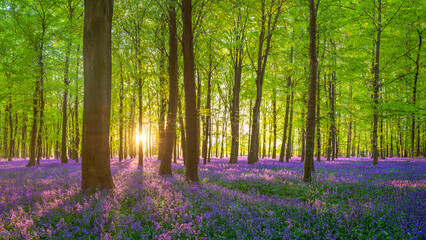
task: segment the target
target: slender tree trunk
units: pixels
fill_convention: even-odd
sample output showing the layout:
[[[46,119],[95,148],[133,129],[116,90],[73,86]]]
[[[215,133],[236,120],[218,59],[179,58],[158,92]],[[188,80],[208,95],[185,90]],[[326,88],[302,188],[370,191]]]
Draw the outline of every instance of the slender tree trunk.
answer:
[[[291,157],[292,153],[292,132],[293,120],[294,102],[294,93],[292,90],[291,95],[290,104],[291,106],[289,124],[288,137],[286,151],[286,162],[288,163]]]
[[[69,78],[69,59],[71,48],[72,42],[68,43],[66,55],[65,59],[65,63],[64,90],[63,104],[62,111],[62,130],[61,151],[61,163],[63,164],[67,164],[68,162],[67,149],[67,133],[68,113],[67,109],[68,105],[68,89],[70,81]]]
[[[198,119],[198,115],[196,103],[196,92],[194,71],[195,67],[194,60],[193,42],[192,23],[192,0],[182,0],[182,7],[183,37],[182,35],[183,45],[184,71],[185,99],[186,113],[185,119],[186,123],[187,152],[186,167],[186,179],[190,182],[198,182],[199,180],[198,172],[199,156],[199,138],[198,134],[199,130]]]
[[[350,113],[348,118],[349,122],[348,127],[347,146],[346,153],[346,158],[349,158],[351,154],[351,146],[352,124],[352,117]],[[350,86],[350,98],[352,101],[352,86]]]
[[[276,159],[277,140],[277,117],[276,98],[276,89],[274,89],[273,92],[273,144],[272,159]]]
[[[210,66],[208,74],[208,83],[207,96],[206,109],[207,115],[205,116],[204,127],[203,144],[202,149],[203,164],[207,164],[208,147],[208,143],[209,137],[211,133],[209,128],[211,119],[211,86],[212,70],[213,72],[212,65],[212,61],[210,61]]]
[[[282,142],[280,154],[280,157],[279,162],[283,162],[284,161],[285,149],[286,141],[287,139],[286,132],[287,134],[288,120],[290,105],[290,93],[288,93],[286,97],[286,109],[284,121],[284,125]],[[290,77],[287,78],[290,79]]]
[[[247,142],[248,148],[248,154],[250,153],[251,135],[252,129],[251,131],[252,123],[252,110],[253,104],[252,99],[250,99],[249,112],[249,122],[248,143]]]
[[[175,148],[175,163],[176,161],[176,146],[174,149],[173,145],[176,141],[176,124],[179,88],[178,83],[178,47],[177,36],[176,11],[174,5],[170,4],[169,9],[169,55],[168,59],[169,63],[169,97],[168,104],[167,125],[165,133],[165,140],[163,143],[163,147],[160,167],[159,171],[160,175],[172,175],[171,162],[172,152]]]
[[[334,71],[333,70],[332,79],[330,83],[330,103],[331,107],[330,116],[331,122],[330,126],[331,138],[331,147],[332,161],[334,161],[336,157],[336,128],[335,109],[335,90],[336,76],[336,72]]]
[[[83,44],[84,68],[84,101],[83,124],[82,165],[82,189],[87,190],[94,191],[98,189],[112,189],[114,186],[110,170],[109,145],[110,116],[111,94],[111,30],[113,10],[113,0],[85,0],[85,7]]]
[[[77,57],[76,70],[76,77],[75,84],[76,82],[75,91],[75,101],[74,105],[75,110],[74,115],[75,113],[75,119],[74,138],[74,159],[77,163],[79,160],[79,156],[80,150],[79,152],[80,144],[80,139],[79,120],[79,87],[78,83],[79,69],[80,57]],[[77,53],[80,53],[80,45],[78,45],[77,49]]]
[[[24,113],[23,120],[23,125],[21,131],[22,131],[21,136],[22,141],[21,148],[21,157],[25,160],[27,156],[27,144],[26,146],[27,140],[27,117],[26,113]]]
[[[414,109],[416,109],[417,82],[418,80],[420,64],[420,57],[422,42],[422,33],[424,30],[421,32],[417,29],[419,39],[418,50],[416,61],[416,71],[414,77],[413,90],[413,94],[412,96]],[[413,112],[412,116],[411,135],[411,158],[414,158],[415,138],[415,128],[416,124],[415,119],[415,115]],[[421,155],[419,153],[419,148],[418,146],[417,148],[417,155]],[[418,135],[418,145],[419,147],[419,140],[420,140]]]
[[[320,110],[321,96],[320,92],[321,87],[320,80],[320,72],[318,69],[317,82],[317,89],[316,96],[317,100],[316,107],[316,142],[317,142],[316,146],[317,148],[316,159],[319,163],[321,160],[321,119]]]
[[[383,138],[384,134],[383,129],[383,119],[381,119],[380,122],[380,157],[381,159],[385,159],[385,156],[383,144]]]
[[[135,150],[137,138],[136,140],[135,135],[135,113],[134,115],[135,109],[136,96],[135,94],[132,98],[130,109],[130,134],[129,138],[130,152],[130,158],[135,158],[136,151]]]
[[[374,78],[374,80],[372,83],[373,91],[373,122],[372,145],[372,151],[373,165],[377,165],[378,163],[377,135],[378,116],[379,92],[380,88],[379,79],[379,69],[380,51],[381,35],[382,31],[381,26],[382,23],[381,18],[381,0],[378,0],[377,10],[378,10],[377,34],[375,54]]]
[[[267,123],[267,115],[265,111],[263,114],[263,140],[262,147],[263,147],[261,156],[263,157],[261,158],[265,158],[266,152],[266,137],[267,133],[266,129]]]
[[[186,165],[187,154],[186,147],[186,139],[184,122],[183,117],[181,102],[180,98],[178,95],[178,99],[179,117],[179,124],[181,132],[181,142],[182,154],[184,165]]]
[[[123,64],[121,60],[120,62],[120,80],[119,99],[119,161],[120,163],[123,159],[123,129],[124,125],[123,120],[123,108],[124,88],[123,69]]]
[[[142,78],[143,77],[139,76],[138,83],[138,102],[139,104],[138,109],[139,113],[138,118],[138,124],[139,136],[141,136],[143,132],[143,110],[142,91]],[[143,165],[144,152],[143,151],[143,139],[140,138],[142,137],[138,137],[138,165],[142,167]]]
[[[8,157],[8,161],[12,161],[13,155],[13,128],[12,111],[12,96],[10,92],[9,97],[8,111],[9,129],[9,138]]]
[[[309,30],[310,46],[309,50],[310,62],[309,87],[308,92],[308,110],[306,120],[306,159],[304,163],[303,181],[308,182],[312,181],[311,172],[313,169],[314,146],[315,134],[315,122],[316,88],[316,81],[317,65],[318,65],[316,53],[316,15],[315,0],[309,0],[309,11],[310,19]]]
[[[301,154],[301,162],[304,162],[305,160],[305,155],[306,147],[305,142],[306,144],[305,138],[306,140],[306,135],[305,128],[303,127],[301,129],[301,143],[302,147]],[[306,125],[305,121],[305,112],[302,108],[302,112],[301,117],[304,122],[303,122],[302,126],[307,126]],[[304,101],[305,103],[305,100]]]
[[[266,13],[265,10],[265,0],[262,0],[262,10],[261,28],[259,38],[259,45],[257,58],[256,81],[256,98],[255,105],[253,109],[253,115],[252,122],[250,151],[248,155],[248,164],[253,164],[258,161],[259,153],[259,131],[260,109],[262,98],[262,91],[265,71],[270,49],[270,45],[273,33],[280,14],[283,2],[278,0],[277,4],[278,6],[275,10],[273,14],[272,12]],[[271,4],[271,10],[273,6],[275,2],[273,1]],[[266,39],[266,45],[264,44]],[[265,50],[262,49],[265,47]]]

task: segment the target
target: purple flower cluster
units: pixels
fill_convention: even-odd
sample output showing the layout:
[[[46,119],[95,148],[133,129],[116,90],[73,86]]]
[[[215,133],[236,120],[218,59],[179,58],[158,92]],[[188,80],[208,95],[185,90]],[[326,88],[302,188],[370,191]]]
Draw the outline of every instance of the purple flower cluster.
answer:
[[[0,239],[292,239],[426,239],[426,160],[393,158],[380,161],[378,166],[372,166],[371,159],[349,158],[340,158],[332,162],[315,162],[314,182],[309,184],[301,181],[303,163],[297,158],[291,159],[290,163],[281,163],[272,159],[262,159],[254,165],[248,165],[246,158],[241,158],[238,164],[229,164],[227,159],[214,159],[207,165],[200,164],[200,184],[188,184],[184,177],[184,167],[180,159],[173,167],[173,177],[159,177],[158,172],[159,160],[147,160],[143,169],[138,169],[136,160],[126,160],[120,163],[115,159],[111,159],[111,168],[116,188],[112,191],[89,194],[80,191],[81,163],[60,164],[60,160],[44,160],[39,167],[25,168],[26,160],[0,161]]]

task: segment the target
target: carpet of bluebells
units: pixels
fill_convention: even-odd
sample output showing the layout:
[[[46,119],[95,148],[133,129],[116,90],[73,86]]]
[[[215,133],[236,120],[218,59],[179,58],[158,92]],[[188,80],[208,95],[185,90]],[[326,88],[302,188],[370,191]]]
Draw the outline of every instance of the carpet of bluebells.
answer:
[[[173,167],[173,177],[162,177],[158,176],[159,160],[146,160],[144,168],[138,168],[136,160],[110,161],[115,187],[113,191],[91,194],[80,192],[81,163],[61,164],[59,160],[43,160],[38,167],[25,168],[26,160],[0,161],[0,239],[426,239],[426,160],[393,158],[380,161],[378,166],[373,166],[371,158],[338,159],[333,162],[315,162],[314,182],[310,183],[301,182],[302,166],[300,159],[294,158],[288,163],[281,163],[271,159],[262,159],[254,165],[248,165],[243,157],[238,164],[230,165],[227,159],[214,159],[207,165],[200,164],[200,184],[187,184],[184,177],[185,169],[180,160]]]

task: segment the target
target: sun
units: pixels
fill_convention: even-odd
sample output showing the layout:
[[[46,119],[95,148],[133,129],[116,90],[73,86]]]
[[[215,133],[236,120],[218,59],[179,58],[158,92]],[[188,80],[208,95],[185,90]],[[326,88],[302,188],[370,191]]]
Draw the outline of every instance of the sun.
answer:
[[[142,133],[142,134],[137,135],[137,139],[140,141],[144,142],[148,139],[147,138],[146,134]]]

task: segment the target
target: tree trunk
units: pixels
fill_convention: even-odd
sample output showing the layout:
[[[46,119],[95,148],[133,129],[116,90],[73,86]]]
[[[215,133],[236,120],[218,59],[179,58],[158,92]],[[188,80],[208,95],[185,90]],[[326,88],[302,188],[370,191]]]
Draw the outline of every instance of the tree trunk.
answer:
[[[318,73],[318,77],[317,81],[318,81],[317,87],[317,91],[316,98],[317,96],[316,113],[316,139],[317,143],[316,146],[317,148],[316,159],[319,163],[321,160],[321,134],[320,130],[321,124],[320,108],[321,102],[320,89],[320,80],[319,75]]]
[[[180,97],[178,95],[178,99],[179,117],[179,124],[181,132],[181,142],[182,154],[184,165],[186,165],[187,154],[186,147],[186,139],[185,128],[184,123],[182,110],[181,101]]]
[[[262,147],[263,147],[261,156],[263,157],[261,158],[265,158],[266,152],[266,137],[267,133],[266,129],[267,123],[267,117],[266,110],[263,114],[263,140]]]
[[[265,0],[262,0],[262,13],[261,28],[259,38],[259,46],[257,58],[256,81],[256,98],[255,105],[253,109],[253,115],[252,122],[250,151],[248,155],[248,164],[253,164],[258,161],[259,153],[259,131],[260,109],[262,98],[262,91],[265,71],[270,49],[270,45],[272,37],[278,18],[280,14],[283,1],[277,1],[278,7],[273,12],[265,13]],[[274,0],[271,4],[271,9],[273,8]],[[264,46],[264,43],[266,39],[266,46]],[[265,47],[265,50],[262,49]]]
[[[372,82],[373,92],[374,90],[373,97],[373,122],[372,145],[372,151],[373,165],[378,165],[378,159],[377,138],[378,112],[378,108],[379,100],[378,102],[380,88],[379,81],[379,69],[380,51],[381,31],[382,33],[381,24],[381,0],[378,0],[378,4],[377,7],[378,13],[377,32],[375,61],[374,72],[374,81]]]
[[[239,133],[240,117],[239,113],[240,109],[240,96],[239,98],[241,87],[242,65],[242,60],[243,48],[240,43],[240,48],[236,51],[237,55],[234,61],[234,79],[233,96],[231,109],[230,114],[231,112],[231,150],[230,163],[232,164],[238,162],[239,138]]]
[[[80,144],[80,139],[79,120],[79,87],[78,82],[80,57],[77,57],[76,70],[76,78],[75,83],[76,81],[75,96],[75,104],[74,102],[75,113],[74,111],[75,117],[74,140],[74,159],[77,163],[79,160],[79,156],[80,150],[79,152]],[[80,53],[80,45],[78,45],[77,49],[77,53]]]
[[[174,146],[173,147],[176,137],[176,123],[179,87],[178,84],[178,49],[177,36],[176,11],[174,5],[170,4],[169,9],[169,55],[168,59],[169,63],[169,97],[168,104],[167,125],[165,133],[165,138],[163,143],[163,147],[160,167],[159,172],[160,175],[172,175],[171,163]],[[176,158],[176,150],[175,152],[175,160]]]
[[[290,93],[288,93],[286,97],[286,109],[284,121],[284,125],[282,142],[280,154],[280,157],[279,162],[283,162],[284,160],[285,150],[285,146],[287,138],[286,133],[287,133],[288,121],[289,112],[290,106]],[[290,77],[287,78],[290,79]]]
[[[68,105],[68,90],[70,81],[69,78],[69,58],[72,42],[68,42],[67,50],[65,58],[65,66],[64,87],[63,105],[62,110],[62,130],[61,151],[61,163],[63,164],[67,164],[68,162],[67,149],[67,123],[68,113],[67,109]]]
[[[316,53],[316,17],[315,0],[309,0],[309,8],[310,22],[309,27],[310,49],[309,47],[310,65],[309,83],[308,94],[308,110],[306,120],[306,159],[304,163],[303,181],[308,182],[312,181],[311,173],[313,170],[314,144],[315,136],[315,116],[316,94],[316,81],[317,65],[318,65]]]
[[[27,156],[27,144],[26,146],[27,140],[27,117],[26,113],[24,113],[23,120],[23,125],[21,131],[22,129],[21,137],[22,141],[21,148],[21,157],[25,160]]]
[[[204,126],[203,143],[202,150],[203,164],[207,164],[208,146],[208,142],[210,134],[210,127],[209,129],[211,118],[211,86],[212,70],[213,72],[212,65],[212,61],[210,56],[210,66],[208,74],[208,83],[207,96],[206,109],[205,109],[207,112],[205,117]]]
[[[277,117],[276,98],[276,89],[274,89],[273,92],[273,144],[272,159],[276,159],[276,155],[277,141]]]
[[[413,94],[412,96],[414,109],[416,109],[416,103],[417,87],[417,83],[419,74],[420,62],[420,57],[422,42],[422,35],[421,35],[424,30],[421,32],[417,29],[419,39],[418,50],[416,61],[416,71],[414,77],[413,90]],[[415,119],[415,115],[413,112],[412,117],[411,136],[411,158],[414,158],[415,134],[415,128],[416,124]],[[419,147],[418,147],[417,148],[417,155],[420,155]],[[418,137],[418,146],[419,146],[419,141],[420,139],[418,135]]]
[[[94,191],[98,189],[112,189],[114,186],[110,170],[109,145],[110,116],[111,96],[111,30],[113,10],[113,0],[93,0],[89,1],[85,0],[84,30],[83,41],[84,71],[84,101],[83,124],[82,165],[82,189],[87,190]]]
[[[351,146],[352,124],[352,117],[350,113],[348,118],[349,122],[348,131],[347,141],[346,158],[349,158],[351,154]],[[352,101],[352,86],[350,86],[350,98]]]
[[[138,118],[138,127],[139,135],[137,139],[138,141],[138,166],[143,166],[143,160],[144,156],[143,147],[143,139],[139,136],[142,136],[143,130],[143,110],[142,91],[142,76],[139,76],[138,83],[138,102],[139,104],[138,109],[139,113]]]
[[[333,71],[329,89],[330,93],[330,103],[331,107],[330,114],[331,125],[330,123],[331,141],[331,147],[332,161],[334,161],[336,157],[336,129],[335,110],[335,89],[336,77],[336,73],[337,72]]]
[[[10,91],[9,98],[8,111],[9,129],[9,139],[8,156],[8,161],[12,161],[13,155],[13,128],[12,111],[12,96]]]
[[[293,120],[294,102],[294,93],[292,90],[291,95],[290,104],[291,106],[289,124],[288,137],[286,151],[286,162],[288,163],[291,157],[292,153],[292,132]]]
[[[121,60],[120,62],[120,79],[119,98],[119,161],[120,163],[123,159],[123,124],[123,108],[124,88],[123,69],[123,64]]]
[[[196,91],[194,69],[195,69],[194,62],[193,40],[192,25],[192,0],[182,0],[182,11],[183,33],[182,39],[183,41],[184,76],[186,116],[185,115],[186,125],[187,155],[186,164],[186,179],[190,182],[198,182],[199,180],[198,172],[199,156],[199,138],[198,134],[199,130],[198,119],[198,115],[196,103],[197,100],[196,95]]]

